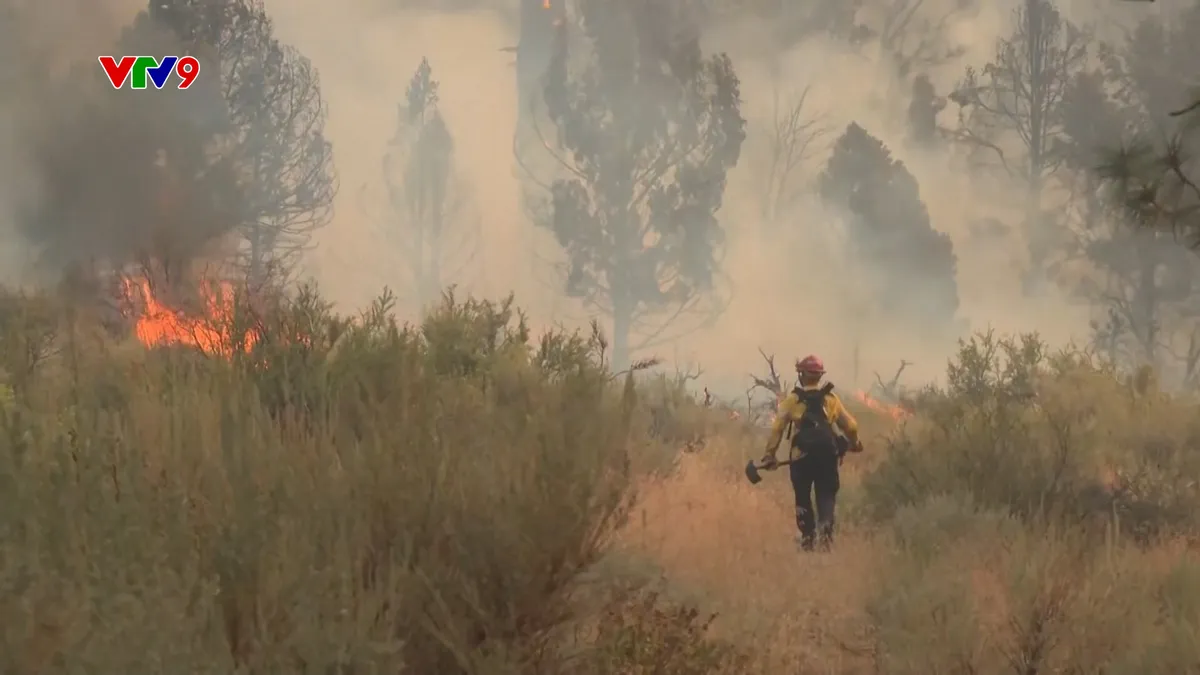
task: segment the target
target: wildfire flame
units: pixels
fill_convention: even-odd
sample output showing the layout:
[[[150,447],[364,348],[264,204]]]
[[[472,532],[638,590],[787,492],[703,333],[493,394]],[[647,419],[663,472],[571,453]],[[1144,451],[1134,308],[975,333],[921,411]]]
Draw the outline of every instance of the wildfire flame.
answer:
[[[872,397],[864,391],[856,390],[853,395],[855,399],[873,411],[897,421],[911,417],[912,413],[901,406],[886,403]],[[776,399],[774,410],[768,419],[772,425],[777,417],[778,408],[786,394],[779,394]]]
[[[864,391],[858,389],[854,394],[855,399],[870,409],[883,415],[888,416],[897,421],[910,417],[911,413],[899,405],[887,404],[872,397]]]
[[[141,309],[136,313],[135,334],[138,340],[147,347],[163,346],[172,344],[192,346],[207,354],[230,357],[237,342],[229,332],[233,317],[235,296],[232,285],[225,283],[200,285],[204,310],[201,316],[192,316],[161,301],[155,296],[147,279],[123,279],[126,298],[134,301],[134,297],[141,299]],[[244,348],[248,353],[258,338],[253,331],[244,335]]]

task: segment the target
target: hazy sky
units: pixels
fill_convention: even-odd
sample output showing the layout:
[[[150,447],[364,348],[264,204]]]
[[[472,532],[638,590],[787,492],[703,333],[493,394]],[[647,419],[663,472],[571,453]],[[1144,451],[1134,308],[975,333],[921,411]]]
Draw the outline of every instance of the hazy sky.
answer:
[[[781,363],[813,351],[824,356],[838,382],[870,383],[872,370],[890,374],[902,358],[916,363],[911,371],[924,378],[941,374],[950,346],[923,343],[854,310],[855,284],[862,271],[820,255],[803,255],[807,245],[836,233],[836,215],[803,203],[789,210],[783,226],[767,227],[759,211],[774,98],[787,99],[810,87],[806,109],[836,134],[854,120],[885,141],[917,177],[935,227],[953,237],[958,257],[961,312],[974,328],[993,326],[1003,331],[1037,330],[1059,344],[1086,332],[1087,311],[1057,293],[1031,300],[1018,292],[1024,244],[1015,238],[983,239],[971,235],[970,225],[985,217],[1012,220],[1018,193],[999,179],[972,180],[956,153],[912,151],[903,145],[908,86],[897,83],[878,53],[816,38],[787,54],[768,54],[761,48],[764,26],[730,22],[706,36],[709,47],[728,50],[741,77],[750,136],[729,188],[722,217],[731,238],[726,264],[734,287],[733,303],[716,326],[654,352],[672,361],[703,364],[707,382],[729,393],[744,388],[746,371],[761,370],[757,347],[779,355]],[[546,234],[532,232],[521,212],[511,150],[515,114],[513,55],[500,51],[516,40],[495,12],[438,14],[391,9],[398,3],[366,0],[267,0],[280,38],[302,50],[318,68],[329,109],[327,136],[332,140],[341,187],[333,223],[319,234],[307,267],[334,300],[347,307],[361,305],[385,285],[402,286],[406,278],[401,256],[383,240],[377,218],[382,154],[395,129],[397,105],[420,58],[427,56],[441,85],[442,109],[456,141],[459,165],[482,220],[486,251],[466,289],[495,298],[514,290],[537,324],[580,325],[588,317],[558,292],[544,258],[555,251]],[[143,3],[132,0],[58,0],[40,5],[38,23],[28,31],[64,45],[52,52],[60,57],[92,59]],[[1006,30],[1012,0],[958,18],[947,26],[946,37],[965,48],[965,56],[931,73],[943,94],[969,64],[981,65],[993,54],[995,37]],[[1142,3],[1106,2],[1102,25],[1148,12]],[[10,175],[8,201],[18,198],[25,173],[19,163],[0,168]],[[825,277],[837,292],[800,295],[793,291],[815,277]],[[800,169],[803,179],[818,171],[827,154],[822,150]],[[1067,12],[1090,19],[1086,2],[1073,0]],[[0,143],[13,144],[20,134],[9,126]],[[927,0],[930,9],[954,0]],[[10,119],[0,113],[0,132]]]

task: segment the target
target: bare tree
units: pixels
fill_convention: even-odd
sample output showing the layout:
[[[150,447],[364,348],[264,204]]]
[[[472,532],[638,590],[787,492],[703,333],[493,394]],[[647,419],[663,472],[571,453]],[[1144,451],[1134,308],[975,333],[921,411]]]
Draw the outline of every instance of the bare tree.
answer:
[[[894,0],[871,4],[863,13],[868,16],[877,17],[877,39],[884,54],[891,58],[888,64],[902,80],[907,80],[916,73],[941,66],[962,56],[966,48],[950,41],[949,30],[952,20],[959,14],[970,7],[970,1],[957,2],[939,8],[926,0]]]
[[[774,415],[780,402],[789,392],[789,382],[783,379],[776,369],[775,358],[774,354],[768,355],[759,347],[758,352],[767,365],[768,371],[766,377],[760,377],[753,374],[748,375],[752,381],[751,385],[745,392],[748,416],[751,423],[757,423],[765,417],[770,417]],[[753,393],[759,389],[763,389],[771,394],[770,400],[760,403],[755,403]]]
[[[954,139],[991,154],[1008,175],[1022,181],[1025,191],[1026,213],[1024,226],[1030,259],[1025,281],[1027,291],[1033,292],[1041,285],[1055,241],[1055,229],[1043,212],[1042,197],[1048,180],[1063,163],[1063,113],[1065,97],[1074,77],[1087,66],[1089,43],[1087,35],[1063,18],[1049,0],[1025,0],[1014,12],[1014,31],[998,43],[994,60],[979,71],[969,67],[959,87],[948,98],[960,106],[958,126],[951,132]],[[1019,160],[1010,160],[1004,149],[1013,141],[1017,141],[1022,155]]]
[[[806,87],[797,95],[788,100],[783,100],[777,87],[773,90],[771,123],[766,133],[767,157],[764,178],[762,182],[761,213],[765,221],[771,223],[778,222],[789,209],[794,206],[805,189],[797,185],[797,173],[803,165],[821,147],[821,141],[829,135],[830,129],[824,125],[820,115],[810,116],[806,104],[810,88]]]
[[[386,230],[388,236],[403,252],[417,301],[423,305],[437,300],[448,281],[462,282],[470,279],[482,245],[480,221],[470,212],[466,185],[456,169],[453,139],[438,105],[438,85],[428,60],[422,59],[407,88],[405,102],[398,109],[398,127],[383,160],[383,178],[387,189]]]
[[[775,399],[781,398],[786,392],[786,384],[781,378],[776,368],[774,355],[768,355],[759,347],[759,353],[766,363],[768,368],[767,376],[763,378],[750,374],[753,383],[750,389],[752,391],[760,388],[770,392]]]
[[[896,371],[889,381],[885,383],[878,372],[873,372],[876,382],[873,388],[878,395],[885,401],[896,403],[900,402],[903,398],[903,388],[900,384],[900,379],[905,369],[914,363],[903,359],[902,359]]]

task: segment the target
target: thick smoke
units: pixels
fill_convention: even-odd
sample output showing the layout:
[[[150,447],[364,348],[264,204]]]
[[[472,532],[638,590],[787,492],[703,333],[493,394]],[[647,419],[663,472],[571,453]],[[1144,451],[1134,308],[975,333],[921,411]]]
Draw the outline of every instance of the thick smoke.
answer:
[[[94,116],[87,103],[88,95],[65,86],[56,91],[50,83],[51,76],[61,77],[77,63],[95,64],[97,55],[109,53],[124,21],[132,15],[132,7],[124,1],[90,2],[63,0],[48,3],[8,0],[0,5],[4,17],[0,22],[0,52],[0,77],[5,81],[5,96],[0,101],[0,218],[7,283],[28,283],[38,278],[53,278],[54,274],[44,275],[34,259],[42,233],[31,229],[53,194],[59,191],[80,195],[101,192],[105,174],[130,148],[100,150],[101,127],[107,122]],[[60,162],[74,163],[70,184],[54,185],[53,166]],[[95,139],[91,147],[65,151],[65,145],[82,138]],[[78,250],[89,249],[86,239],[94,236],[81,226]],[[107,151],[109,161],[94,154]]]
[[[228,260],[245,266],[254,284],[264,280],[274,262],[301,250],[307,229],[319,224],[329,209],[333,187],[329,166],[329,149],[320,132],[324,111],[307,61],[273,39],[269,19],[250,2],[219,18],[173,12],[173,5],[108,6],[100,22],[91,6],[91,26],[66,25],[44,15],[46,5],[13,6],[9,26],[22,38],[5,45],[13,53],[6,63],[15,81],[5,117],[11,127],[4,169],[27,183],[5,200],[5,215],[12,239],[30,261],[25,279],[47,283],[141,264],[158,281],[189,286],[209,263]],[[97,56],[130,57],[145,55],[192,55],[201,63],[200,76],[186,91],[176,89],[174,74],[162,90],[113,89],[100,67]],[[87,39],[72,40],[75,32],[86,33]]]
[[[913,143],[910,121],[911,77],[902,76],[899,62],[923,53],[923,31],[933,31],[945,50],[921,70],[941,98],[951,92],[968,65],[981,66],[993,57],[996,39],[1007,32],[1014,4],[928,0],[921,9],[928,22],[914,34],[891,35],[886,50],[879,39],[814,34],[787,51],[771,48],[769,25],[747,13],[712,21],[705,35],[707,49],[728,51],[740,76],[750,138],[727,192],[721,216],[730,240],[725,264],[733,292],[731,305],[716,324],[655,352],[683,367],[692,362],[706,368],[705,383],[730,394],[745,388],[745,372],[762,370],[759,347],[785,361],[811,351],[824,356],[839,384],[869,384],[877,371],[886,378],[905,359],[915,380],[938,376],[958,334],[932,340],[891,323],[863,299],[865,272],[850,258],[828,254],[845,240],[844,217],[803,188],[822,170],[836,135],[855,122],[880,139],[916,179],[933,227],[951,238],[957,258],[959,315],[970,329],[1037,330],[1054,344],[1088,338],[1091,309],[1068,293],[1050,286],[1031,296],[1021,284],[1029,249],[1017,225],[1025,213],[1020,186],[974,167],[959,147]],[[441,84],[439,106],[456,143],[456,158],[483,219],[484,255],[465,290],[495,297],[513,290],[538,324],[582,325],[589,318],[553,285],[537,259],[554,256],[554,244],[528,226],[511,152],[517,105],[512,55],[501,50],[515,44],[514,7],[456,6],[453,12],[405,8],[383,0],[269,0],[279,37],[298,48],[318,68],[330,114],[326,132],[333,144],[341,185],[332,224],[320,232],[304,264],[334,300],[347,306],[359,305],[384,286],[405,283],[399,253],[386,245],[379,223],[366,216],[363,186],[380,186],[380,167],[410,75],[426,57]],[[9,112],[1,114],[3,163],[5,220],[11,223],[16,197],[46,194],[36,186],[45,159],[30,154],[29,129]],[[791,171],[791,187],[770,193],[777,131],[786,127],[788,106],[804,97],[800,119],[817,133]],[[1065,15],[1111,37],[1158,8],[1158,4],[1081,1],[1061,4]],[[138,8],[114,5],[112,19],[95,24],[114,29],[86,33],[88,45],[105,44]],[[111,245],[111,240],[92,231],[80,237],[82,247]],[[953,105],[940,110],[939,123],[953,123]],[[44,122],[34,137],[54,135]],[[94,60],[95,53],[76,47],[71,50]],[[104,162],[88,159],[100,171]]]

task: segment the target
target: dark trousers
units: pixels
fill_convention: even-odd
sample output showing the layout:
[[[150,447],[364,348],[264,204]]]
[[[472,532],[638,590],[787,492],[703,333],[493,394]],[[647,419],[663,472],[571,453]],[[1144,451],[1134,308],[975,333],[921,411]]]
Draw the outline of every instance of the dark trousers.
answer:
[[[813,549],[815,540],[819,533],[821,548],[828,548],[832,543],[834,530],[836,499],[840,486],[839,463],[835,452],[823,453],[812,453],[790,464],[790,476],[795,494],[796,523],[801,535],[802,546],[807,550]],[[812,494],[815,490],[816,508],[814,515]]]

